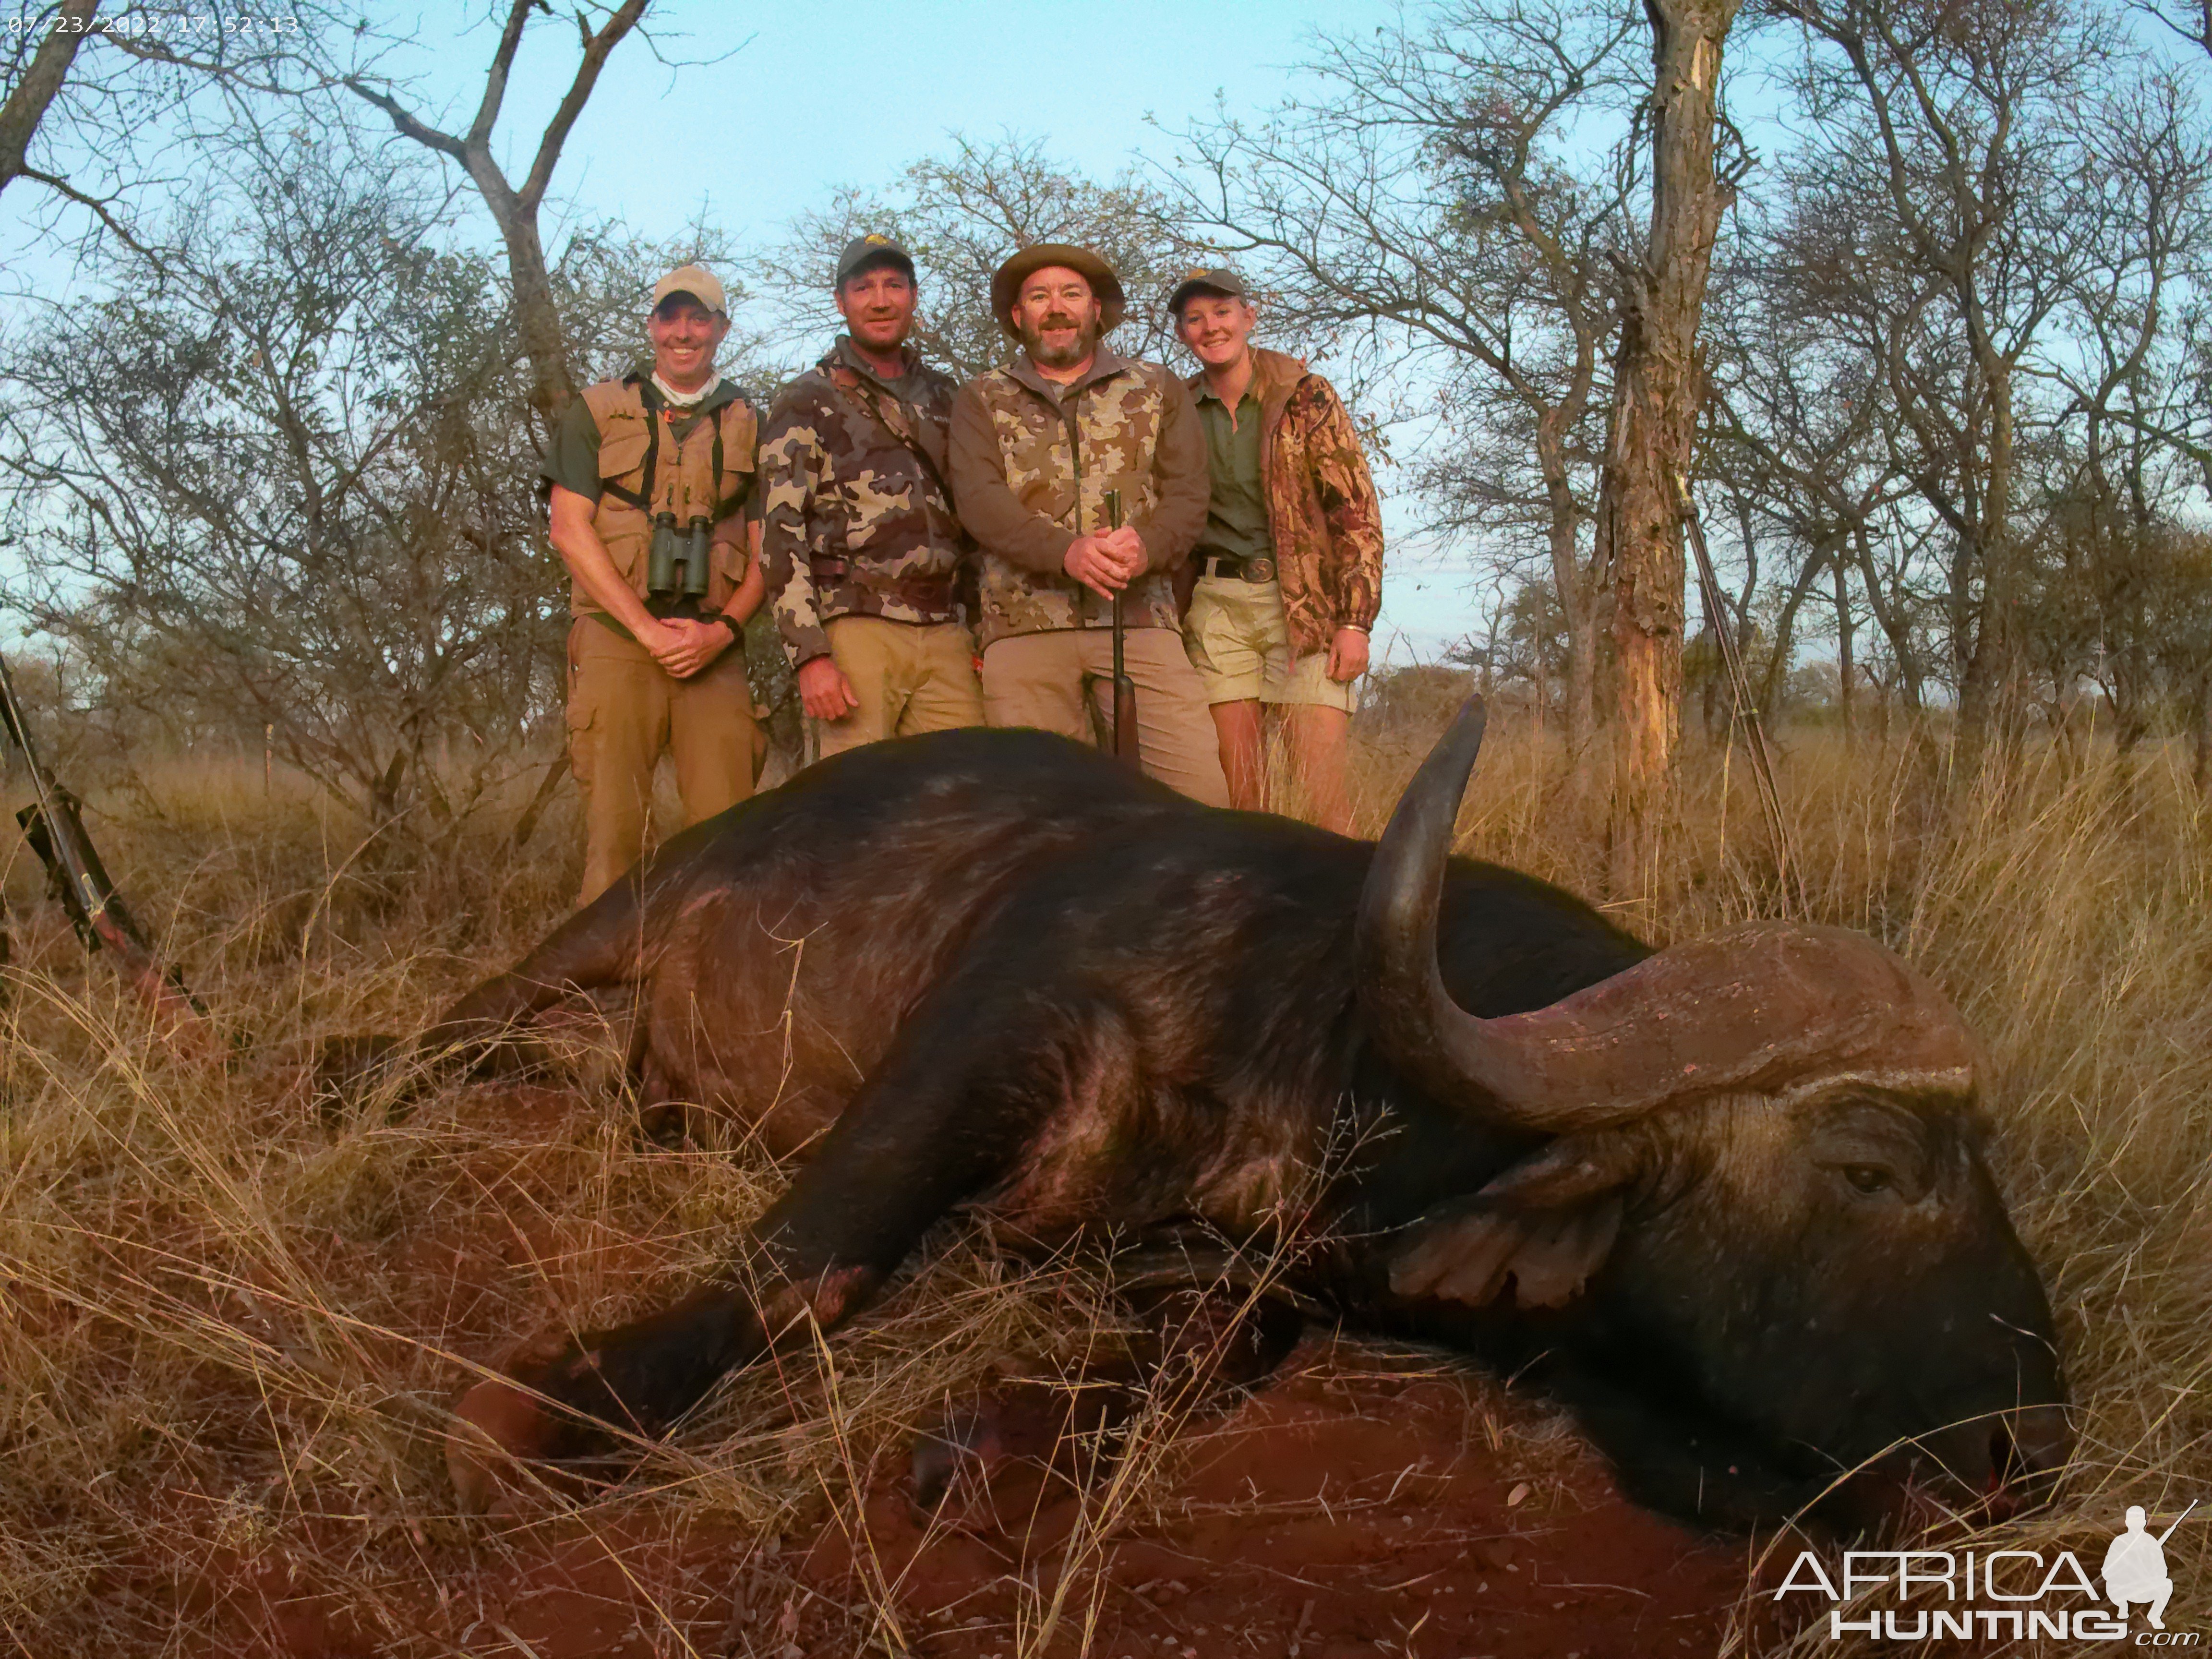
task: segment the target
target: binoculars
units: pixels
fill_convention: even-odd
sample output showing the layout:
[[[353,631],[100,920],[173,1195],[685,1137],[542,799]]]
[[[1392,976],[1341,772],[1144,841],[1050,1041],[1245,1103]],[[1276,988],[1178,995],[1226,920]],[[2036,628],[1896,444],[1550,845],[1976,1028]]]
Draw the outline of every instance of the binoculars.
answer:
[[[647,587],[653,598],[702,598],[708,592],[709,520],[702,515],[694,515],[679,535],[674,514],[665,511],[655,517],[648,556]]]

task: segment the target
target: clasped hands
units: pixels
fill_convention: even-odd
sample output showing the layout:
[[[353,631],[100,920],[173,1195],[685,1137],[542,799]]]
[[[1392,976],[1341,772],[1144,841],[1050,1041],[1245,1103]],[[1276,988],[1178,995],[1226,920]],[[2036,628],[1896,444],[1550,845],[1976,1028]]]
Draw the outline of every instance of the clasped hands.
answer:
[[[679,617],[659,619],[652,631],[640,640],[665,672],[678,679],[691,678],[713,663],[732,641],[731,631],[718,621],[702,621]]]
[[[1064,555],[1064,567],[1070,576],[1100,596],[1109,599],[1146,568],[1148,556],[1135,529],[1127,526],[1103,533],[1078,537]]]

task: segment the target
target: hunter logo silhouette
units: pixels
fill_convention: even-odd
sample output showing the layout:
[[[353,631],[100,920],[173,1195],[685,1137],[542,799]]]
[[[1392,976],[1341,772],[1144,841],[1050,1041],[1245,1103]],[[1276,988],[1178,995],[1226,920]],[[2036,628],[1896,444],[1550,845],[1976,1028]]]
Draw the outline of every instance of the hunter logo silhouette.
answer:
[[[2131,1602],[2146,1604],[2149,1626],[2157,1630],[2164,1630],[2163,1613],[2174,1588],[2166,1569],[2162,1545],[2196,1505],[2194,1499],[2179,1518],[2156,1537],[2148,1534],[2146,1511],[2140,1506],[2130,1506],[2125,1513],[2126,1530],[2115,1537],[2106,1552],[2101,1574],[2107,1595],[2121,1620],[2128,1620]]]

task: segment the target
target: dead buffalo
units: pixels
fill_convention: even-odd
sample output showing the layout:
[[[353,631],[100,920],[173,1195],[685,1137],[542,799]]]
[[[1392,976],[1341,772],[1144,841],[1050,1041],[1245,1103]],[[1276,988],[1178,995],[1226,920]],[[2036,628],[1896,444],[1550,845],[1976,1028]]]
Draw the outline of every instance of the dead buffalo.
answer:
[[[532,1016],[577,993],[628,986],[639,1009],[631,1055],[646,1103],[709,1103],[809,1161],[712,1282],[648,1318],[524,1352],[463,1397],[447,1451],[459,1500],[481,1505],[512,1457],[547,1463],[603,1456],[620,1435],[657,1434],[809,1316],[830,1327],[863,1305],[939,1218],[963,1208],[1038,1251],[1192,1231],[1266,1254],[1300,1234],[1282,1285],[1297,1308],[1462,1352],[1570,1401],[1635,1498],[1706,1526],[1746,1525],[1809,1509],[1855,1528],[1908,1488],[1954,1501],[2027,1495],[2063,1462],[2070,1443],[2051,1310],[1984,1164],[1974,1039],[1928,980],[1858,933],[1763,923],[1654,952],[1572,896],[1524,874],[1447,856],[1453,822],[1484,728],[1471,702],[1413,779],[1377,845],[1279,818],[1197,807],[1094,751],[1039,732],[963,730],[854,750],[678,837],[516,965],[457,1002],[416,1048],[423,1058],[496,1055]],[[1285,1346],[1279,1316],[1243,1349],[1249,1373]]]

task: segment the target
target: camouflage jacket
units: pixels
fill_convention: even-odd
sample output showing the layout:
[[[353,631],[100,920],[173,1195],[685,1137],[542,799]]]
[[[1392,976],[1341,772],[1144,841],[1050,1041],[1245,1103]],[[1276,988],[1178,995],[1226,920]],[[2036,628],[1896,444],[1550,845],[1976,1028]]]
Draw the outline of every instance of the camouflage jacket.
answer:
[[[1260,402],[1261,476],[1290,640],[1297,655],[1327,649],[1337,627],[1371,628],[1379,608],[1383,548],[1377,497],[1356,429],[1332,386],[1294,357],[1255,348],[1255,391]],[[1203,383],[1202,371],[1186,382],[1194,395]]]
[[[1111,606],[1065,574],[1064,556],[1077,536],[1106,530],[1104,493],[1121,490],[1126,524],[1136,529],[1147,550],[1147,569],[1126,590],[1125,617],[1130,626],[1181,627],[1170,580],[1204,528],[1210,487],[1203,432],[1187,387],[1165,367],[1122,358],[1101,346],[1088,373],[1064,389],[1044,379],[1023,355],[969,382],[959,393],[952,414],[951,473],[961,517],[980,549],[980,647],[1014,635],[1111,624]]]
[[[955,382],[909,354],[910,374],[898,390],[918,394],[908,400],[870,369],[843,336],[817,365],[787,386],[774,402],[759,453],[763,508],[763,557],[769,602],[794,667],[830,651],[825,623],[845,615],[875,616],[917,624],[957,621],[955,582],[968,545],[943,480]]]

